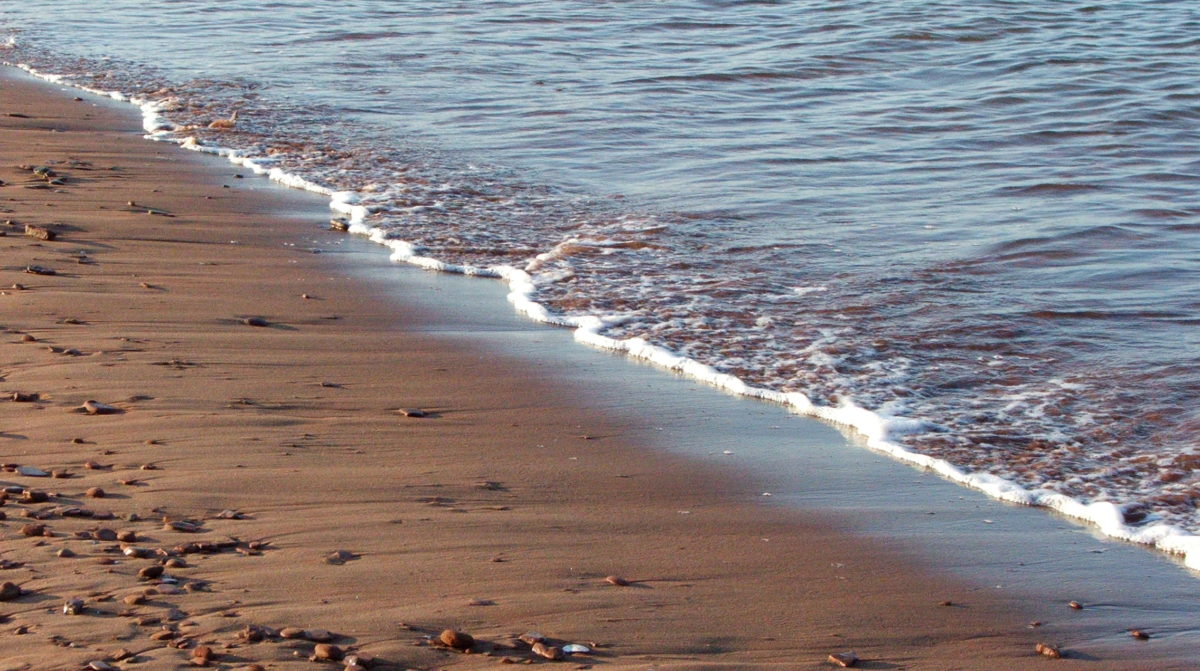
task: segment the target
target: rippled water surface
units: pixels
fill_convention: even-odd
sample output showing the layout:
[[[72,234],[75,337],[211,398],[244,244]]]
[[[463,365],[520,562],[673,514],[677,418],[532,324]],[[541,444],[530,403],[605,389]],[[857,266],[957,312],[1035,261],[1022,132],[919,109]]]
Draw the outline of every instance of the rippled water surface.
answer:
[[[370,221],[446,262],[524,267],[536,278],[539,300],[560,314],[620,316],[608,336],[639,336],[767,388],[801,391],[823,405],[849,400],[875,411],[924,419],[924,430],[902,437],[906,447],[1080,500],[1131,503],[1129,519],[1168,520],[1200,532],[1200,25],[1200,6],[1193,2],[908,1],[418,2],[377,0],[276,2],[173,0],[55,1],[0,4],[0,29],[14,37],[0,58],[166,103],[168,118],[209,142],[251,149],[316,182],[361,192],[376,211]],[[205,125],[237,109],[236,130],[208,131]]]

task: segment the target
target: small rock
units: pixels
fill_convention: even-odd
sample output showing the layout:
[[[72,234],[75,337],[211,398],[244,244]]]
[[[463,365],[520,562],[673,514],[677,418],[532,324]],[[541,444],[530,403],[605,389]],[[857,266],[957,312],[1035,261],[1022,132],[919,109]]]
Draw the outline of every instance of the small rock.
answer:
[[[561,649],[555,646],[551,646],[539,641],[534,643],[531,647],[531,652],[545,658],[556,661],[563,659],[563,653]]]
[[[258,625],[249,624],[239,633],[239,637],[250,642],[259,642],[267,638],[268,636],[266,629]]]
[[[24,524],[20,530],[21,534],[27,537],[39,537],[44,535],[46,529],[45,525],[39,524]]]
[[[299,627],[285,627],[279,630],[278,633],[281,638],[288,639],[301,639],[305,637],[305,630]]]
[[[52,470],[51,473],[51,477],[55,479],[68,479],[74,476],[70,471],[64,470]]]
[[[132,530],[123,530],[116,533],[116,540],[127,543],[132,543],[137,542],[138,538],[137,534]]]
[[[215,516],[218,519],[240,520],[245,519],[245,515],[239,511],[228,509],[222,511]]]
[[[79,615],[83,613],[85,609],[85,602],[77,596],[66,601],[63,606],[62,609],[63,614],[70,615]]]
[[[192,655],[191,664],[198,666],[208,666],[211,662],[215,655],[210,647],[206,646],[199,646],[193,650]]]
[[[138,571],[138,577],[142,580],[152,580],[161,577],[164,571],[164,566],[156,564],[154,565],[146,566]]]
[[[114,530],[106,528],[100,528],[92,531],[92,536],[97,540],[110,542],[118,540],[118,535]]]
[[[446,629],[439,635],[438,640],[443,644],[448,647],[459,650],[470,650],[474,645],[474,640],[472,636],[468,634],[449,629]]]
[[[125,596],[122,600],[126,605],[139,605],[146,602],[146,596],[141,593],[136,593]]]
[[[312,659],[317,660],[321,660],[336,661],[342,659],[344,653],[338,646],[327,643],[318,643],[314,648]]]
[[[828,656],[827,661],[840,667],[846,668],[856,666],[860,659],[852,652],[842,652],[840,653],[833,653]]]
[[[42,503],[49,500],[49,496],[46,492],[27,489],[22,492],[22,501],[26,503]]]
[[[45,227],[37,226],[30,224],[25,224],[24,235],[45,241],[53,241],[58,236],[54,230]]]
[[[89,671],[117,671],[118,668],[102,660],[93,660],[88,663],[86,667]]]
[[[303,638],[316,643],[327,643],[333,641],[335,637],[329,631],[322,629],[306,629],[303,633]]]
[[[178,636],[178,632],[170,629],[161,629],[150,634],[150,639],[161,641],[173,639]]]
[[[605,581],[615,586],[627,586],[631,583],[629,581],[621,577],[613,575],[605,577]]]
[[[76,556],[75,552],[69,548],[62,548],[56,552],[56,556],[63,558],[71,558]]]
[[[518,640],[526,644],[531,646],[535,643],[547,641],[546,637],[539,633],[535,632],[528,632],[520,636]]]
[[[136,653],[124,648],[120,648],[113,651],[108,654],[107,659],[114,662],[124,660],[134,656]]]
[[[50,473],[42,469],[30,466],[19,466],[16,472],[20,475],[31,477],[48,477]]]
[[[90,415],[115,414],[121,412],[120,408],[94,400],[87,400],[79,407],[85,412]]]
[[[102,488],[98,487],[91,487],[85,491],[86,496],[93,498],[103,498],[106,496],[106,492]]]
[[[48,276],[56,275],[56,271],[47,267],[36,265],[29,265],[24,268],[24,273]]]
[[[248,317],[241,320],[242,323],[249,326],[260,327],[265,327],[270,326],[270,322],[262,317]]]
[[[1035,647],[1036,652],[1048,658],[1058,659],[1063,657],[1063,654],[1061,650],[1053,646],[1039,642]]]
[[[164,529],[168,530],[172,530],[185,533],[195,533],[201,531],[201,526],[192,522],[182,521],[169,521],[164,524]]]
[[[12,582],[4,582],[0,587],[0,601],[10,601],[18,598],[23,595],[23,591],[19,586]]]
[[[406,417],[419,418],[428,417],[428,412],[422,409],[416,408],[404,408],[397,411]]]
[[[1150,634],[1142,630],[1133,629],[1129,632],[1131,636],[1135,639],[1140,640],[1147,640],[1150,638]]]
[[[324,558],[324,562],[328,564],[339,565],[346,563],[348,561],[358,558],[358,555],[352,552],[343,549],[339,549],[331,553]]]
[[[1084,607],[1080,602],[1072,600],[1067,604],[1070,608],[1074,609],[1079,610],[1083,609]]]

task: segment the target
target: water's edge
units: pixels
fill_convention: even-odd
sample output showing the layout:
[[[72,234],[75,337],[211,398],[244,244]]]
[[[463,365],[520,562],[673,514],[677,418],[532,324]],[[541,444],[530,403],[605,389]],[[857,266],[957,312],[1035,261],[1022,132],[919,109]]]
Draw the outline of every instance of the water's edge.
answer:
[[[367,224],[368,208],[358,204],[357,193],[336,191],[269,165],[270,160],[234,149],[201,143],[194,136],[180,136],[180,129],[165,120],[157,103],[120,92],[100,90],[75,83],[65,76],[40,71],[25,64],[5,62],[43,80],[131,104],[141,109],[147,139],[176,144],[186,149],[215,155],[288,187],[310,191],[330,198],[330,209],[346,222],[349,231],[390,249],[390,260],[431,270],[504,280],[508,288],[508,299],[518,313],[538,322],[571,328],[576,342],[626,355],[735,395],[779,404],[797,415],[814,418],[849,430],[861,438],[860,445],[1005,502],[1050,509],[1091,525],[1106,536],[1156,548],[1181,557],[1187,567],[1200,571],[1200,538],[1166,523],[1140,528],[1126,523],[1124,506],[1108,502],[1086,503],[1059,493],[1042,489],[1028,489],[987,472],[967,472],[949,462],[911,451],[894,438],[924,428],[921,421],[880,414],[849,403],[835,407],[815,404],[801,392],[785,392],[748,385],[743,380],[638,338],[616,339],[603,334],[610,324],[600,317],[566,317],[554,314],[537,300],[537,290],[528,272],[509,265],[484,267],[451,264],[420,254],[412,243],[389,237],[387,232]]]

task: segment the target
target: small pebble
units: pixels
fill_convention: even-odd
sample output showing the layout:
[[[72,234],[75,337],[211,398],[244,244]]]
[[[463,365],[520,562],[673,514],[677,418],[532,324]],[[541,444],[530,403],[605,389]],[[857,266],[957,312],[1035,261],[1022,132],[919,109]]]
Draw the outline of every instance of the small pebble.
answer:
[[[317,660],[325,660],[336,661],[342,659],[344,653],[338,646],[327,643],[319,643],[315,646],[312,659]]]
[[[19,586],[12,582],[4,582],[0,587],[0,601],[8,601],[13,600],[23,595],[23,590]]]
[[[446,629],[439,635],[438,640],[448,647],[459,650],[470,650],[474,645],[474,640],[472,636],[468,634],[449,629]]]
[[[1074,609],[1079,610],[1083,609],[1084,607],[1080,602],[1072,600],[1067,604],[1070,608]]]
[[[98,487],[90,487],[85,493],[88,497],[95,498],[103,498],[106,496],[106,492],[102,488]]]
[[[164,571],[164,566],[156,564],[154,565],[146,566],[138,571],[138,578],[144,580],[152,580],[161,577]]]
[[[551,646],[539,641],[534,643],[530,648],[533,653],[545,658],[556,661],[562,659],[564,655],[561,649],[555,646]]]
[[[1063,657],[1063,654],[1061,650],[1053,646],[1039,642],[1035,647],[1035,651],[1039,654],[1048,658],[1058,659]]]
[[[613,575],[605,577],[605,581],[615,586],[627,586],[630,584],[629,581],[621,577]]]
[[[840,653],[833,653],[828,656],[827,661],[840,667],[846,668],[856,666],[860,660],[853,652],[842,652]]]

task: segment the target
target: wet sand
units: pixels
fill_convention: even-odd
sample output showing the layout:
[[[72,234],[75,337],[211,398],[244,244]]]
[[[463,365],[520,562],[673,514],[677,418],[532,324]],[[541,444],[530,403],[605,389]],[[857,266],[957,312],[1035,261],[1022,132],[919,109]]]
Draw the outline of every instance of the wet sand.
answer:
[[[0,391],[24,399],[0,404],[1,484],[47,493],[47,501],[25,503],[15,489],[0,511],[0,579],[21,587],[21,596],[1,603],[2,669],[76,669],[122,648],[135,654],[113,666],[162,670],[190,665],[197,647],[210,647],[216,668],[312,669],[315,641],[277,636],[286,627],[327,630],[340,650],[373,658],[372,668],[480,668],[506,661],[548,663],[515,638],[530,630],[593,650],[556,663],[599,668],[829,668],[828,654],[853,650],[861,668],[982,669],[1058,666],[1094,669],[1189,668],[1185,659],[1157,655],[1152,644],[1100,657],[1075,647],[1059,662],[1038,656],[1035,643],[1056,643],[1028,624],[1036,607],[913,562],[909,555],[817,516],[756,502],[754,476],[652,448],[653,428],[643,416],[595,407],[560,375],[439,334],[457,308],[393,310],[395,286],[347,278],[337,254],[312,254],[310,240],[341,234],[319,230],[327,215],[323,200],[249,179],[228,163],[143,140],[134,111],[59,90],[7,69],[0,76],[0,222],[5,219],[0,304]],[[439,647],[435,639],[445,628],[469,632],[478,640],[468,654]],[[116,412],[92,415],[77,410],[88,399],[111,405]],[[16,465],[69,474],[65,479],[20,475]],[[24,235],[24,224],[53,230],[54,241]],[[103,530],[135,533],[134,541],[118,542]],[[84,601],[76,616],[62,611],[72,597]],[[49,179],[19,165],[51,167]],[[53,276],[24,272],[30,265],[55,271]]]

